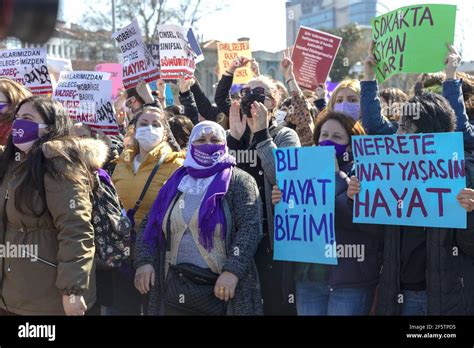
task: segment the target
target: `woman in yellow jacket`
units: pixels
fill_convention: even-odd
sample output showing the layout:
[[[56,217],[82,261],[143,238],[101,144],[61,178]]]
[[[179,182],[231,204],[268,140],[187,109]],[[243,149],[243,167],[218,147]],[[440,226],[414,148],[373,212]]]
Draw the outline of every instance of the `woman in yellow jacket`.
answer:
[[[172,134],[164,114],[160,109],[153,107],[145,107],[135,116],[136,122],[134,128],[135,145],[122,153],[112,176],[113,183],[126,210],[134,208],[143,190],[146,183],[157,163],[161,163],[148,188],[134,216],[135,228],[138,229],[144,216],[148,213],[160,189],[170,176],[184,163],[185,152],[178,152],[179,148]],[[115,272],[113,277],[114,289],[113,300],[114,308],[108,313],[112,314],[139,315],[142,301],[141,297],[134,287],[133,282],[134,271],[129,269]]]

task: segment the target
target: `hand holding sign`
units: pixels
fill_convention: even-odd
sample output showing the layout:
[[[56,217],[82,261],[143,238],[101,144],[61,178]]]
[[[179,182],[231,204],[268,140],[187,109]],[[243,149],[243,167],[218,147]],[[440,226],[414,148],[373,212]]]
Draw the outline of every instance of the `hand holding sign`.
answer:
[[[245,66],[250,62],[253,60],[242,56],[239,56],[233,60],[230,65],[229,69],[227,70],[228,72],[233,74],[235,71],[236,70]]]
[[[371,41],[370,44],[367,57],[364,61],[364,81],[373,81],[375,78],[375,69],[377,62],[373,52],[374,52],[374,41]]]
[[[190,91],[191,86],[193,86],[195,82],[196,81],[192,78],[187,78],[181,77],[178,81],[178,87],[180,91],[180,93],[185,93],[189,91]]]
[[[154,100],[150,86],[142,79],[140,79],[136,87],[136,90],[138,94],[143,100],[146,104],[150,104],[154,102]]]
[[[474,190],[469,188],[464,188],[456,198],[462,207],[468,212],[472,212],[474,209]]]
[[[456,71],[462,60],[460,55],[457,51],[452,45],[448,44],[447,44],[449,51],[449,53],[445,61],[446,67],[445,66],[446,79],[454,79]]]
[[[361,189],[360,183],[356,176],[352,176],[348,185],[347,194],[348,198],[352,200],[354,200],[354,197],[355,195],[360,193]]]
[[[281,200],[282,196],[282,192],[279,189],[277,185],[274,185],[272,189],[271,198],[272,204],[274,205],[278,204]]]

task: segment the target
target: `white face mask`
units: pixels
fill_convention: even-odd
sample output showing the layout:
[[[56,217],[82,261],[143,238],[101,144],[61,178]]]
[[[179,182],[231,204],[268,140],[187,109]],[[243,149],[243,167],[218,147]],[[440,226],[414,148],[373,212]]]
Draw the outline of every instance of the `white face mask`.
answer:
[[[136,129],[135,139],[139,142],[139,146],[148,152],[152,150],[160,143],[162,142],[164,135],[164,128],[162,127],[144,126],[146,127],[140,127]]]
[[[32,147],[36,141],[35,139],[34,141],[26,142],[28,143],[17,144],[14,146],[23,152],[25,153],[29,152],[29,151]]]

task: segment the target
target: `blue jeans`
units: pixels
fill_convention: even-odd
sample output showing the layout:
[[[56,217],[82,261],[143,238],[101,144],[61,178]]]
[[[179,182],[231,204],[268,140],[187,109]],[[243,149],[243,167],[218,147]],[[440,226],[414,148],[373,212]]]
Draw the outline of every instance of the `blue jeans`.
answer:
[[[375,290],[374,286],[362,288],[343,288],[333,289],[326,282],[296,281],[296,297],[297,313],[302,316],[309,315],[335,315],[343,316],[368,315],[370,311],[374,295]]]
[[[403,299],[401,315],[408,316],[427,316],[427,296],[426,291],[402,291]]]

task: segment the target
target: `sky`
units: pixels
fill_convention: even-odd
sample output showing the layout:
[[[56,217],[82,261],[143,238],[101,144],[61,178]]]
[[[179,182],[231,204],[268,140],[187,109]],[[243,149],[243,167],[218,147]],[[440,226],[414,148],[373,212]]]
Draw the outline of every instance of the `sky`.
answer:
[[[207,3],[226,4],[225,9],[218,12],[205,15],[199,23],[199,33],[203,35],[204,40],[234,41],[240,37],[250,37],[252,50],[263,50],[273,52],[280,51],[286,47],[286,19],[285,0],[203,0]],[[467,61],[474,61],[474,41],[472,37],[474,32],[474,1],[470,0],[383,0],[382,3],[390,10],[409,5],[428,3],[456,4],[458,7],[455,46],[459,46],[461,40],[463,43],[463,58]],[[63,12],[66,20],[78,23],[81,17],[89,8],[87,4],[88,0],[81,1],[73,0],[63,0]],[[104,6],[101,11],[110,11],[109,1],[103,0]],[[464,39],[462,35],[461,28],[464,28]]]

